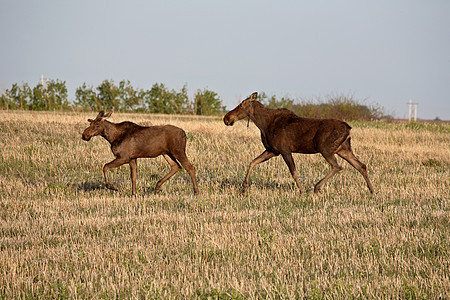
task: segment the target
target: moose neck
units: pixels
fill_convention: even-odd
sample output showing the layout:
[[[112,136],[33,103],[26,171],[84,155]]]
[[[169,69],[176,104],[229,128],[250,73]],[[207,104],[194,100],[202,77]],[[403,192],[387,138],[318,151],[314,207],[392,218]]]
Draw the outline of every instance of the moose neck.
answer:
[[[273,110],[271,109],[265,108],[261,103],[257,102],[252,102],[253,111],[249,116],[250,118],[254,123],[260,130],[265,132],[273,116]]]
[[[104,130],[102,134],[100,135],[103,137],[111,144],[115,142],[120,136],[122,132],[122,131],[117,124],[112,123],[106,120],[103,121]]]

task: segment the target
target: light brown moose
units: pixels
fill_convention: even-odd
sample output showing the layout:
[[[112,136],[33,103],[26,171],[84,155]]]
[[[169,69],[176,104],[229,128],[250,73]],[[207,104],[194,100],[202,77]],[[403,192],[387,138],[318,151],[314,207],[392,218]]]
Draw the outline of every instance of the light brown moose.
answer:
[[[345,122],[334,119],[319,119],[301,118],[288,109],[269,109],[256,100],[258,95],[256,91],[223,117],[225,125],[232,126],[236,121],[248,118],[260,129],[262,142],[266,150],[250,163],[243,185],[243,193],[247,189],[250,175],[252,170],[256,165],[281,154],[297,186],[301,190],[300,182],[293,158],[291,153],[300,153],[309,154],[320,153],[333,168],[330,172],[314,186],[315,194],[320,190],[324,183],[337,173],[342,170],[336,159],[335,154],[337,154],[348,162],[362,174],[371,193],[375,192],[367,174],[366,165],[362,163],[355,157],[350,144],[350,126]]]
[[[107,174],[108,169],[115,168],[127,163],[130,165],[132,186],[132,195],[136,195],[136,184],[137,162],[137,158],[152,158],[162,155],[170,165],[171,169],[169,173],[156,183],[155,193],[159,191],[162,184],[180,170],[182,165],[190,175],[193,184],[194,194],[198,194],[198,190],[195,173],[195,168],[189,161],[185,153],[186,145],[186,133],[180,128],[170,125],[144,127],[131,122],[114,123],[104,120],[111,116],[112,112],[105,115],[104,111],[100,111],[95,120],[89,119],[90,126],[83,131],[82,140],[90,141],[91,137],[99,135],[106,139],[111,145],[111,149],[116,158],[103,166],[103,173],[107,189],[118,190],[109,181]]]

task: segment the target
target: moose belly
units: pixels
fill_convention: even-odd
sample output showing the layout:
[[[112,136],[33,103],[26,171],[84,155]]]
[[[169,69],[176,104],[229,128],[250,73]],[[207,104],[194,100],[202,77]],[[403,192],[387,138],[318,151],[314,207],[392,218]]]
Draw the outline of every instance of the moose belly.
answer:
[[[313,147],[297,146],[293,145],[295,146],[291,148],[291,151],[294,153],[311,154],[318,153],[318,151]]]
[[[161,143],[157,143],[151,140],[142,140],[142,138],[131,138],[129,141],[123,142],[119,145],[112,145],[111,149],[116,157],[129,158],[151,158],[156,157],[166,152],[165,144]]]

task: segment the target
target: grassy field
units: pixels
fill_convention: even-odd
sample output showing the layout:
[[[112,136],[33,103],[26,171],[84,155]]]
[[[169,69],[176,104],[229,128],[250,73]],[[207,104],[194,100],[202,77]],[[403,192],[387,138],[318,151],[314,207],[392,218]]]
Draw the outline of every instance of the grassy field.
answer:
[[[143,124],[171,124],[184,128],[188,135],[187,156],[196,167],[200,196],[194,197],[188,174],[183,170],[166,183],[158,195],[153,194],[154,185],[169,169],[163,158],[138,160],[137,197],[132,197],[128,165],[110,172],[112,181],[121,191],[115,192],[105,189],[101,171],[102,165],[113,159],[108,143],[99,136],[89,142],[81,141],[81,133],[96,113],[0,112],[0,298],[299,298],[440,298],[450,298],[450,125],[371,123],[352,123],[352,143],[356,155],[367,165],[376,193],[370,195],[361,175],[343,160],[338,160],[345,169],[329,181],[318,196],[312,193],[313,185],[330,170],[321,155],[293,155],[305,190],[298,192],[282,158],[277,157],[255,168],[248,193],[241,196],[240,189],[249,162],[263,151],[257,128],[252,123],[248,129],[245,121],[227,128],[219,118],[114,113],[109,120],[116,122],[128,120]]]

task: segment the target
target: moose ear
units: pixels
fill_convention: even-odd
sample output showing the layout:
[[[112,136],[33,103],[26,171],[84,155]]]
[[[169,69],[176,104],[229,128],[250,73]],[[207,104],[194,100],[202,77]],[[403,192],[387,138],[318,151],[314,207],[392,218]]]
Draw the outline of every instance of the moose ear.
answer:
[[[113,107],[111,112],[110,112],[107,114],[103,116],[103,118],[107,118],[111,116],[114,111],[114,107]]]
[[[104,110],[100,111],[96,118],[97,119],[102,118],[104,115],[104,111],[102,111]]]
[[[251,94],[249,98],[251,101],[257,100],[258,94],[259,93],[255,92]]]

